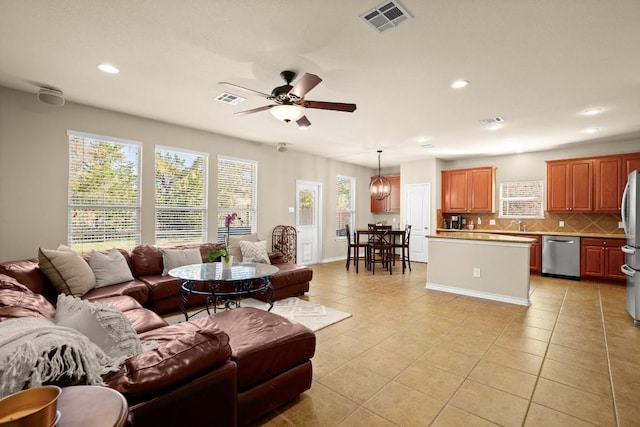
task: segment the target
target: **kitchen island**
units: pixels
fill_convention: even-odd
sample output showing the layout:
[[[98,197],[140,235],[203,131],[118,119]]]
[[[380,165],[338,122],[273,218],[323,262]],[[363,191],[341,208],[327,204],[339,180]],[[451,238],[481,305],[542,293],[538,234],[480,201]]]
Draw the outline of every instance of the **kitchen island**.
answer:
[[[529,292],[530,275],[529,266],[530,247],[533,239],[522,237],[486,233],[459,232],[427,235],[429,258],[426,287],[430,289],[526,306],[530,305]]]

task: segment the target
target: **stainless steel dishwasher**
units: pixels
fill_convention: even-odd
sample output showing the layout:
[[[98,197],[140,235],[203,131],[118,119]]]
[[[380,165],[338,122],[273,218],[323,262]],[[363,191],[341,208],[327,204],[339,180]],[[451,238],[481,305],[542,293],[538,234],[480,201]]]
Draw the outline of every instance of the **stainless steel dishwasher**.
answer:
[[[554,276],[580,280],[580,237],[576,237],[549,235],[545,235],[542,239],[542,275]]]

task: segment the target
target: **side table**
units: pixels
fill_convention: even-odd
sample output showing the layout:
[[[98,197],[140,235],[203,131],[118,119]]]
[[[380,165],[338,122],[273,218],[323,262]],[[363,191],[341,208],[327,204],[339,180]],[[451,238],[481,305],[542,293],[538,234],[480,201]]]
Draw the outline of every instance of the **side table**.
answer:
[[[125,426],[128,414],[128,405],[122,394],[110,388],[97,386],[72,386],[63,388],[57,403],[57,410],[62,414],[56,427],[121,427]]]

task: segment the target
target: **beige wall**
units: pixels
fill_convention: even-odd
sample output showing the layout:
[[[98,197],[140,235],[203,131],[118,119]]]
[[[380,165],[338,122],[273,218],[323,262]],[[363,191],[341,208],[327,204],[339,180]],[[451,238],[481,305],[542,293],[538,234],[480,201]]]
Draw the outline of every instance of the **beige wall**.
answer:
[[[69,102],[64,107],[58,108],[38,102],[35,95],[0,87],[0,233],[0,262],[37,256],[37,247],[54,247],[67,241],[67,200],[68,148],[67,129],[142,142],[142,243],[154,244],[154,204],[153,199],[154,177],[154,154],[155,144],[209,153],[209,241],[216,239],[216,156],[220,154],[258,161],[258,236],[270,243],[273,227],[279,224],[295,225],[295,215],[288,212],[288,207],[295,206],[295,184],[297,179],[322,183],[324,202],[322,240],[322,259],[340,258],[346,255],[345,243],[335,241],[335,176],[339,174],[356,177],[357,183],[356,195],[360,195],[356,208],[358,226],[371,221],[368,191],[371,169],[301,153],[291,149],[285,153],[277,153],[275,144],[261,144]]]

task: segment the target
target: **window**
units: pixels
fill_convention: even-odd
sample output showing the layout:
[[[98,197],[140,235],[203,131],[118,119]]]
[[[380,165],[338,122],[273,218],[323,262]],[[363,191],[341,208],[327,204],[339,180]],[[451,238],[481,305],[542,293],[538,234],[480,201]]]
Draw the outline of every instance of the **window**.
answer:
[[[528,181],[506,182],[500,184],[499,199],[499,216],[503,218],[544,218],[543,207],[543,180],[536,180],[534,181]]]
[[[234,235],[243,235],[252,233],[256,229],[257,183],[258,162],[222,156],[218,156],[217,164],[218,168],[218,183],[217,200],[218,218],[217,222],[218,232],[218,241],[222,242],[227,234]],[[234,213],[240,218],[232,222],[228,229],[225,225],[225,217]]]
[[[129,249],[140,243],[140,143],[121,140],[114,138],[68,131],[69,145],[68,227],[68,245],[81,253],[91,249],[106,249],[114,247]]]
[[[166,246],[194,242],[204,243],[207,239],[207,204],[206,189],[208,156],[205,154],[157,146],[155,152],[155,238],[156,244]]]
[[[336,183],[336,236],[338,240],[342,240],[346,239],[346,230],[345,225],[349,225],[350,229],[354,230],[355,214],[355,179],[356,178],[338,175]]]

